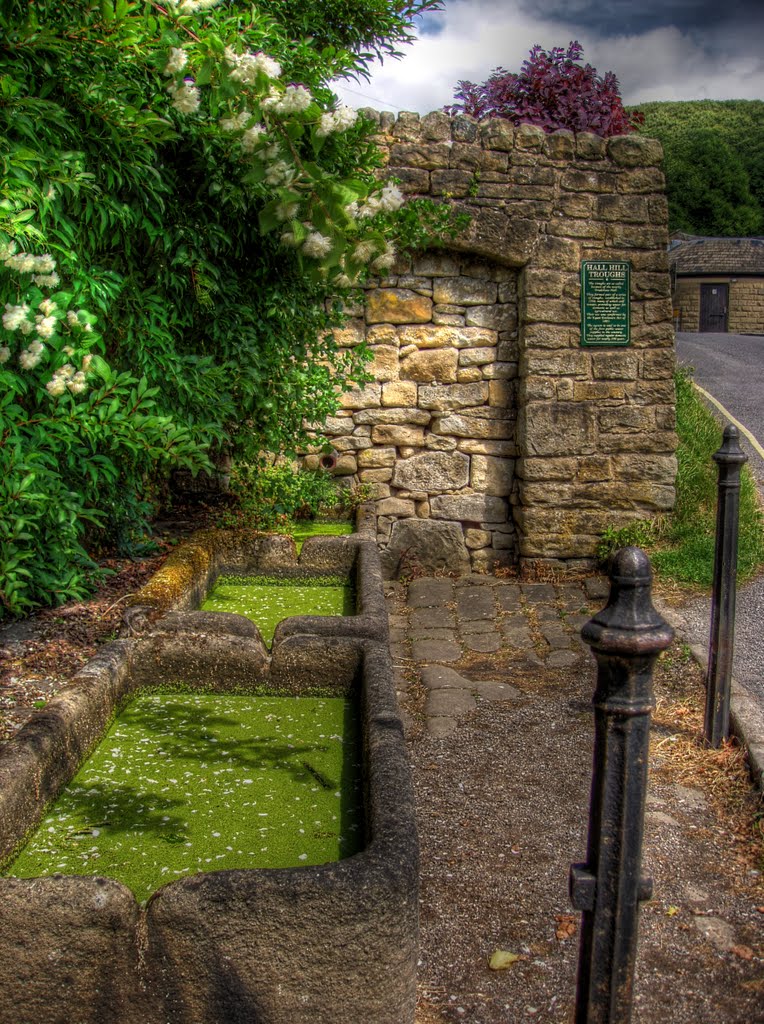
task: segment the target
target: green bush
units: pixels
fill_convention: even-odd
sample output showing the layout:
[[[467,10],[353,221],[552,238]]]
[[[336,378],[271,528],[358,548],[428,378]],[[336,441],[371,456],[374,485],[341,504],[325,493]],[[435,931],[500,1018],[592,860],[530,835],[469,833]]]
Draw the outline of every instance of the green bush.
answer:
[[[99,545],[113,539],[129,550],[140,549],[142,522],[158,477],[174,466],[198,471],[220,452],[288,451],[305,438],[306,423],[320,424],[336,408],[341,389],[364,379],[365,347],[339,352],[332,331],[343,322],[343,305],[366,272],[385,273],[401,249],[456,230],[447,204],[404,207],[396,184],[379,180],[373,123],[336,104],[326,82],[339,75],[362,75],[374,52],[390,53],[408,37],[416,14],[439,7],[437,0],[365,0],[340,7],[311,0],[227,0],[158,4],[144,0],[7,0],[0,8],[0,300],[4,310],[0,339],[0,617],[83,594],[92,565],[87,553],[89,535]]]
[[[314,471],[299,469],[285,462],[268,465],[262,461],[254,464],[239,464],[234,467],[231,477],[231,489],[237,501],[236,507],[225,512],[220,519],[221,526],[246,526],[263,530],[282,529],[289,532],[291,521],[314,517],[320,513],[335,510],[339,501],[338,485],[330,474],[320,469]]]

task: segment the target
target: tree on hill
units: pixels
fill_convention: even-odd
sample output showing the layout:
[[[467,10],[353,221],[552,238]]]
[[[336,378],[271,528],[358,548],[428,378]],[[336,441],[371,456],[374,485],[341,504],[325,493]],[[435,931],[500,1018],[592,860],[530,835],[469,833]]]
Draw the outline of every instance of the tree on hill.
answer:
[[[336,408],[338,384],[361,376],[365,352],[338,353],[330,329],[341,321],[339,301],[368,271],[383,272],[395,260],[395,248],[447,229],[448,210],[403,216],[398,188],[376,178],[379,156],[370,138],[375,127],[336,102],[326,82],[339,75],[363,75],[372,54],[390,54],[409,37],[416,14],[440,8],[439,0],[365,0],[327,4],[311,0],[68,0],[8,0],[0,6],[0,542],[0,616],[84,593],[90,568],[87,535],[136,541],[157,474],[172,466],[205,467],[215,449],[287,449],[300,436],[305,418],[318,422]]]
[[[716,234],[724,236],[742,236],[764,232],[764,100],[702,101],[648,103],[640,108],[645,118],[639,132],[658,139],[664,147],[671,230],[684,230],[694,234]]]
[[[579,132],[591,132],[604,137],[629,133],[642,122],[638,112],[629,113],[623,108],[617,77],[611,71],[600,77],[592,65],[582,63],[583,49],[578,41],[571,41],[567,49],[557,47],[545,52],[539,45],[534,46],[517,74],[498,67],[482,85],[460,80],[455,95],[457,102],[445,108],[450,114],[465,113],[477,118],[501,117],[516,125],[527,123],[539,126],[547,132],[563,129]]]

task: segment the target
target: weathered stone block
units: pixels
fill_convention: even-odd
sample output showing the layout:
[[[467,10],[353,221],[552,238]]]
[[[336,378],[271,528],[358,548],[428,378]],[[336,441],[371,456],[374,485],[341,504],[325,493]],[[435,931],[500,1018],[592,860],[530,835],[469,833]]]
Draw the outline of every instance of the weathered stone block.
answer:
[[[484,523],[504,523],[507,519],[507,503],[503,498],[479,494],[462,494],[458,495],[440,495],[430,499],[431,515],[433,519],[440,519]]]
[[[632,352],[613,351],[591,352],[592,368],[592,374],[595,379],[602,380],[636,380],[638,367],[638,356]]]
[[[543,129],[531,124],[520,124],[515,131],[515,147],[519,150],[533,151],[537,152],[541,151],[546,138],[546,134]]]
[[[423,519],[405,519],[393,523],[388,544],[381,554],[380,558],[384,579],[396,578],[412,564],[421,570],[432,572],[445,569],[450,572],[465,573],[469,571],[470,565],[469,555],[465,545],[461,527],[456,522],[446,523]]]
[[[393,479],[393,486],[409,490],[420,490],[431,494],[458,489],[467,485],[470,471],[470,461],[468,457],[458,452],[447,453],[443,452],[429,452],[404,460],[399,460],[395,467]]]
[[[467,407],[479,406],[485,404],[489,396],[489,387],[487,383],[480,382],[475,384],[443,386],[420,386],[419,391],[419,406],[423,409],[439,411],[455,410]]]
[[[434,350],[423,350],[410,355],[401,360],[400,369],[400,379],[422,383],[455,383],[458,363],[458,355],[455,349],[436,349]]]
[[[488,455],[503,458],[513,458],[517,453],[517,448],[514,440],[495,440],[465,438],[458,440],[458,449],[467,454]]]
[[[616,165],[629,168],[638,167],[657,166],[661,164],[663,159],[663,150],[661,144],[655,139],[648,138],[635,134],[616,136],[609,139],[607,147],[609,156]]]
[[[620,433],[647,432],[654,429],[654,413],[652,409],[632,406],[623,406],[618,408],[601,410],[598,415],[599,423],[602,430],[611,433]]]
[[[513,460],[480,455],[473,455],[471,460],[470,473],[470,485],[473,490],[489,495],[498,496],[505,496],[511,494],[514,472],[514,464]]]
[[[457,372],[457,382],[461,384],[466,384],[478,382],[483,379],[482,367],[476,366],[471,367],[460,367]]]
[[[491,328],[498,331],[513,330],[517,325],[517,310],[515,304],[501,304],[467,307],[466,311],[465,324],[469,327]]]
[[[368,468],[392,467],[395,463],[396,455],[395,447],[388,448],[372,448],[359,452],[358,459],[359,467]]]
[[[362,410],[355,413],[354,419],[357,424],[377,424],[381,423],[392,424],[407,424],[425,426],[429,424],[430,418],[430,413],[415,407],[404,407],[402,408],[385,408]]]
[[[349,321],[341,328],[334,328],[333,333],[334,338],[339,348],[346,348],[353,347],[362,343],[365,339],[365,329],[363,321],[355,319]]]
[[[467,528],[464,532],[464,541],[468,549],[478,549],[490,546],[492,534],[488,531],[482,530],[475,528]]]
[[[455,347],[459,336],[459,328],[444,326],[436,326],[432,324],[418,326],[406,326],[398,328],[398,340],[402,349],[409,345],[414,345],[419,349],[429,349]]]
[[[424,323],[430,320],[432,312],[432,300],[406,289],[380,288],[367,292],[366,301],[366,323],[390,323],[394,324],[413,323]]]
[[[574,480],[578,463],[576,459],[570,458],[543,458],[527,457],[516,460],[516,473],[519,478],[530,482],[548,480]]]
[[[372,426],[371,438],[374,444],[384,446],[404,446],[421,447],[424,443],[424,430],[420,427],[414,427],[384,424]]]
[[[507,152],[511,152],[514,147],[515,130],[511,124],[504,119],[492,118],[480,124],[480,136],[483,143],[489,149]]]
[[[373,383],[365,385],[361,388],[354,388],[349,391],[342,393],[340,397],[340,407],[347,409],[364,409],[381,405],[381,385]]]
[[[445,278],[436,278],[433,283],[433,300],[437,303],[449,303],[461,305],[480,305],[496,303],[497,297],[497,284],[490,281],[483,281],[467,277],[449,277]]]
[[[477,439],[508,439],[514,437],[514,425],[509,419],[490,419],[474,416],[452,414],[439,418],[433,426],[434,433]]]
[[[647,201],[643,196],[625,195],[603,195],[596,198],[595,205],[595,217],[605,221],[619,221],[629,223],[646,223],[649,219]]]
[[[444,142],[433,142],[431,143],[403,144],[394,144],[390,150],[390,165],[432,170],[449,166],[450,146]]]
[[[386,515],[404,518],[413,517],[415,514],[415,506],[413,501],[390,497],[377,502],[377,513],[380,515]]]
[[[451,139],[451,118],[444,111],[432,111],[421,118],[421,132],[422,138],[428,141],[445,141]]]
[[[459,276],[460,270],[459,261],[453,257],[436,251],[435,253],[426,253],[414,259],[413,268],[415,274],[425,277]]]
[[[399,370],[399,355],[397,346],[377,345],[370,348],[372,358],[367,368],[369,373],[373,375],[375,380],[379,383],[390,382],[396,380]]]
[[[464,348],[459,353],[459,367],[479,366],[491,362],[495,359],[496,352],[495,348]]]
[[[586,132],[581,132],[576,135],[576,155],[580,158],[586,160],[599,160],[605,157],[606,154],[607,144],[605,139],[595,134]]]
[[[457,198],[463,198],[469,195],[473,187],[474,175],[466,170],[451,169],[447,170],[436,170],[431,173],[431,192],[432,196],[448,195]]]
[[[596,410],[588,406],[575,403],[537,403],[533,402],[520,411],[518,421],[518,438],[523,454],[545,456],[577,454],[581,455],[595,453],[597,444],[597,433]]]
[[[398,407],[415,406],[417,403],[417,385],[412,382],[407,382],[395,381],[382,384],[381,399],[382,407]]]

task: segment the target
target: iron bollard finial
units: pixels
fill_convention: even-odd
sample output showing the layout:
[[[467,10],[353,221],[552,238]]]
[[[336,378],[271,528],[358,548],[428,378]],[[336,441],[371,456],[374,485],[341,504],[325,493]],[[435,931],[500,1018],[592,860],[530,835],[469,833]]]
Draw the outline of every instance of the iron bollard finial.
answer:
[[[586,863],[571,866],[570,889],[573,906],[583,912],[576,1001],[576,1024],[629,1024],[637,937],[638,902],[651,898],[652,880],[641,875],[641,853],[647,778],[650,714],[653,707],[652,671],[657,655],[669,645],[674,633],[651,603],[652,572],[648,558],[639,548],[623,548],[613,560],[609,603],[582,628],[582,639],[591,646],[598,663],[597,685],[594,697],[595,719],[594,760]]]

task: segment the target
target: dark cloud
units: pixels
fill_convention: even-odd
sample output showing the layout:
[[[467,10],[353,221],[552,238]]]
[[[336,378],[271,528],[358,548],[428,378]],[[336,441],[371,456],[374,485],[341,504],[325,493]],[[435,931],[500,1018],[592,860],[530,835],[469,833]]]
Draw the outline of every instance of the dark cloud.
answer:
[[[660,28],[673,27],[689,35],[701,34],[708,36],[718,29],[725,35],[730,24],[734,22],[739,31],[748,35],[764,24],[764,5],[761,0],[663,0],[607,0],[601,3],[590,0],[520,0],[518,7],[524,13],[541,21],[551,21],[574,24],[584,31],[603,36],[636,35]]]

